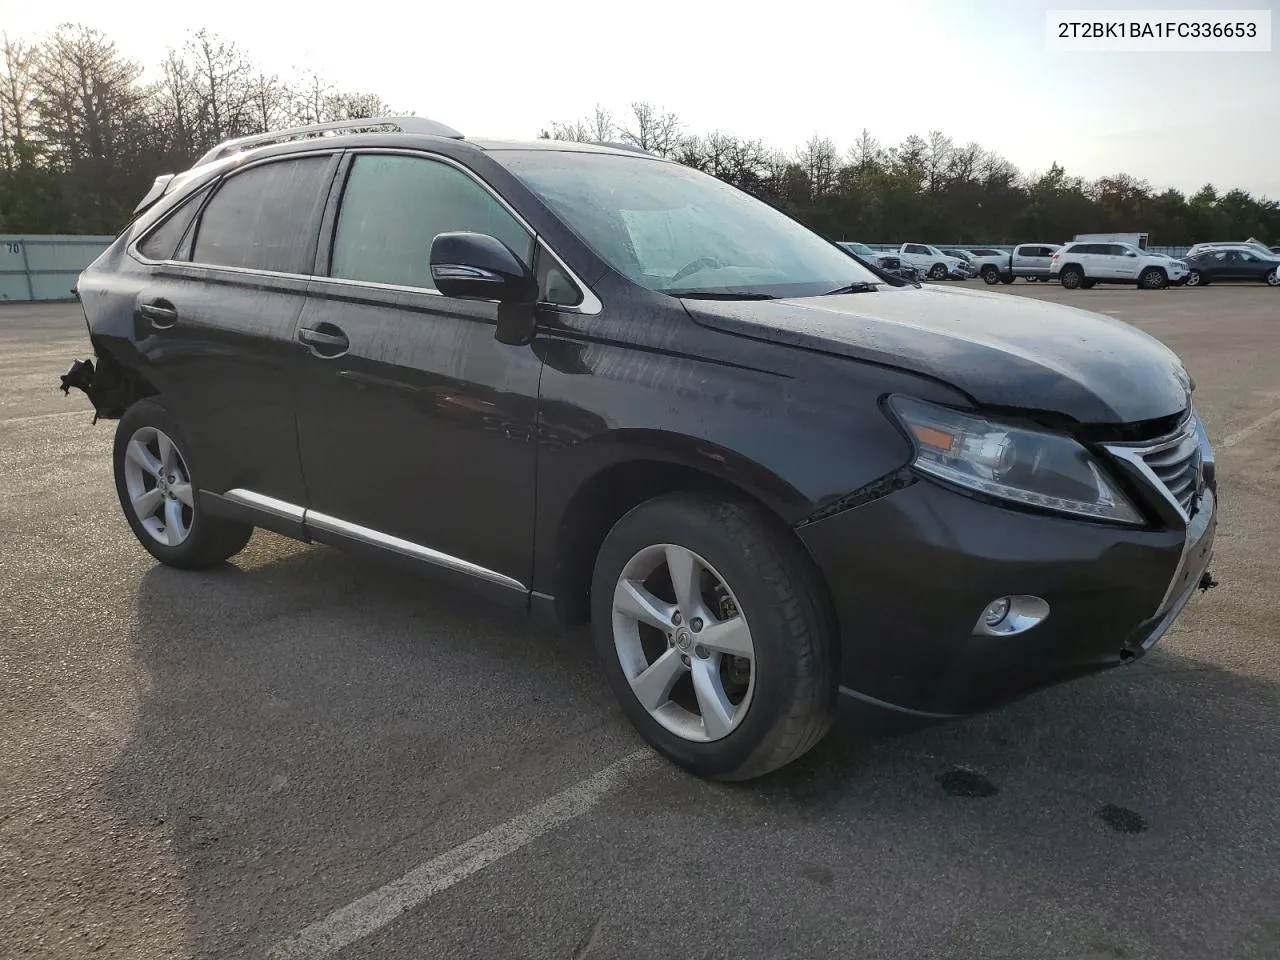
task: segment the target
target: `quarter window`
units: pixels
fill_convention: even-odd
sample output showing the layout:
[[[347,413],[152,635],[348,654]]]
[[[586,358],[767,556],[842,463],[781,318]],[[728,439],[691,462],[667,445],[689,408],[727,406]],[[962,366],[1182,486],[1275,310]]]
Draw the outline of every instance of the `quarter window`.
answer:
[[[346,184],[333,240],[330,277],[426,289],[436,289],[430,273],[430,253],[433,240],[442,232],[465,231],[492,235],[507,245],[524,264],[531,265],[533,238],[493,196],[470,176],[445,163],[420,157],[369,154],[356,157]]]
[[[138,251],[147,259],[161,261],[181,258],[176,255],[178,247],[199,210],[201,201],[207,193],[207,188],[203,188],[184,201],[173,211],[138,244]]]
[[[311,263],[303,263],[314,239],[315,214],[327,180],[329,157],[312,156],[258,165],[227,177],[204,209],[197,230],[192,258],[196,263],[288,273],[310,273]]]

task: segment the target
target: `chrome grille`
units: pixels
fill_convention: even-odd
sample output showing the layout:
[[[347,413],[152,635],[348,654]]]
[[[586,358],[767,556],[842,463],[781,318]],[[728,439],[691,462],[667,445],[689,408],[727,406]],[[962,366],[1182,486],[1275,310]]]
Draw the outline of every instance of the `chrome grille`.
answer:
[[[1194,512],[1196,501],[1203,484],[1203,460],[1204,452],[1198,418],[1193,411],[1183,421],[1175,432],[1157,441],[1141,444],[1118,444],[1105,446],[1109,452],[1133,463],[1162,496],[1178,506],[1184,518],[1189,518]]]
[[[1198,489],[1201,456],[1199,438],[1194,426],[1194,418],[1189,418],[1181,434],[1165,446],[1143,451],[1142,458],[1151,471],[1182,508],[1184,512],[1189,514]]]

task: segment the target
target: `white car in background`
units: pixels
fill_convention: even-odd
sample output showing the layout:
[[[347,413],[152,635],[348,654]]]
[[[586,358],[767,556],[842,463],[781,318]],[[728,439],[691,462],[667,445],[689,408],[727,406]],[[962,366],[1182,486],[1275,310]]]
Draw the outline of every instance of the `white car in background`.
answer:
[[[1122,283],[1133,284],[1144,289],[1160,289],[1171,284],[1180,285],[1186,281],[1189,271],[1185,263],[1160,254],[1151,254],[1124,243],[1073,242],[1054,252],[1051,259],[1050,276],[1057,279],[1065,289],[1087,289],[1098,283]]]
[[[929,245],[916,243],[903,243],[896,254],[903,262],[914,267],[924,276],[932,280],[941,280],[949,278],[960,279],[967,279],[969,275],[968,267],[965,261],[959,258],[947,255],[937,248]]]

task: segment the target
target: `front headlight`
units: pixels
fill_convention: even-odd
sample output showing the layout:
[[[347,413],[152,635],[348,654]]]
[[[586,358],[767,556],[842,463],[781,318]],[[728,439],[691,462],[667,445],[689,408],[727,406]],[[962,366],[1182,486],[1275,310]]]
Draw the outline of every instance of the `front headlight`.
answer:
[[[891,396],[888,404],[916,442],[915,467],[924,473],[986,495],[1040,509],[1127,524],[1142,524],[1143,517],[1102,472],[1092,455],[1074,439],[1064,435],[1009,425],[906,397]]]

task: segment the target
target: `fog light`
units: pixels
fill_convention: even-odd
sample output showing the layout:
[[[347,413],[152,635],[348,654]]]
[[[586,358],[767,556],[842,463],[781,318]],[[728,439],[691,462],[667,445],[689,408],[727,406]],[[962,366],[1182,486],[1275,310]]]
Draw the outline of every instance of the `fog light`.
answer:
[[[974,629],[974,634],[990,636],[1010,636],[1026,632],[1042,623],[1049,615],[1049,603],[1038,597],[1025,595],[1004,596],[990,602],[979,617]]]
[[[996,627],[1008,614],[1011,606],[1011,597],[1002,597],[990,603],[984,612],[983,620],[987,627]]]

